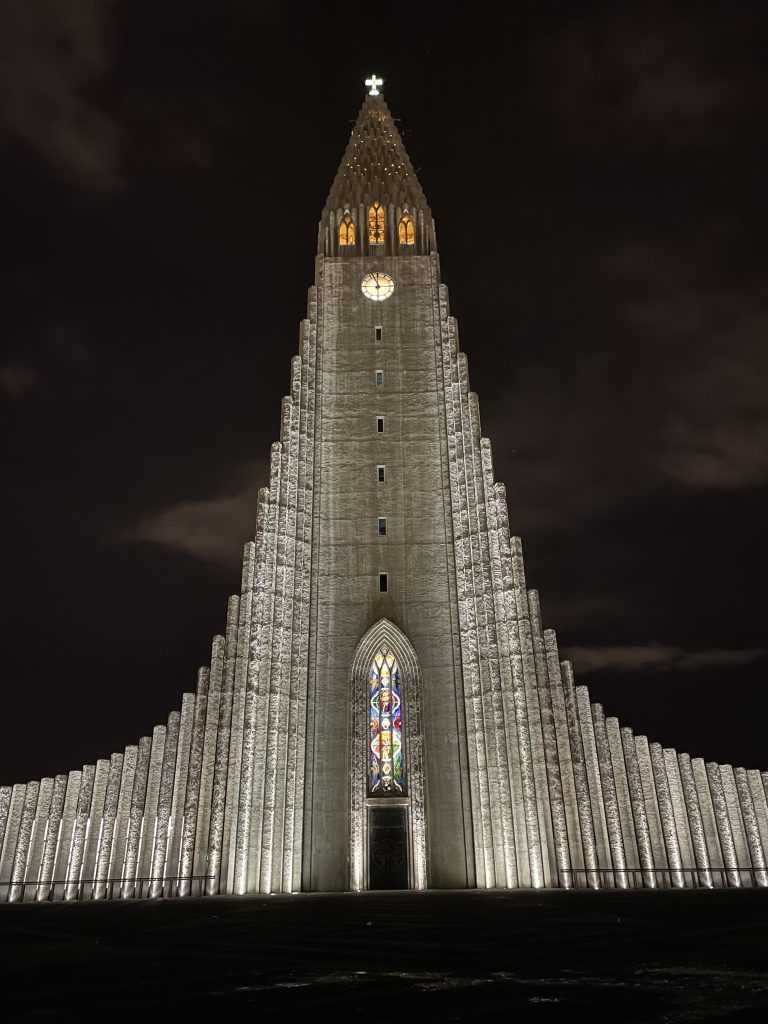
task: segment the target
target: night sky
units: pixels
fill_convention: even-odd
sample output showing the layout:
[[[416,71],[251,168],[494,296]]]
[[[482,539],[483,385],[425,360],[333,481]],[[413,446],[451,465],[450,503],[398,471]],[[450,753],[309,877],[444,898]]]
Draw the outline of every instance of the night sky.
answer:
[[[255,512],[312,278],[318,218],[372,70],[386,78],[384,90],[435,216],[442,268],[500,479],[507,484],[512,529],[523,536],[529,584],[540,590],[544,616],[596,701],[650,738],[710,759],[766,768],[768,509],[768,296],[765,19],[763,4],[510,4],[506,20],[479,5],[285,5],[243,0],[11,0],[0,8],[3,353],[0,357],[0,403],[4,442],[0,783],[70,770],[136,741],[177,707],[224,625],[227,595],[238,591],[241,545],[252,535]]]

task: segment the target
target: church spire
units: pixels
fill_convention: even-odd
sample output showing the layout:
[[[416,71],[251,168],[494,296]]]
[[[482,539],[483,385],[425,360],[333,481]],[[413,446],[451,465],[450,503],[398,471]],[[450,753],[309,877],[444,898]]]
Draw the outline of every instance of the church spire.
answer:
[[[389,108],[379,89],[384,80],[372,74],[365,83],[369,90],[362,105],[323,210],[320,251],[326,255],[362,255],[379,252],[394,255],[405,251],[424,253],[434,248],[432,219],[426,199]]]

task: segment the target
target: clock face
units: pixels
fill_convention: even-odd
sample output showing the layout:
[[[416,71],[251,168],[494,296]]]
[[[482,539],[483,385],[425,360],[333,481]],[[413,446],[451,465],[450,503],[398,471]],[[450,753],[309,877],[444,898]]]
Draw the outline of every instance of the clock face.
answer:
[[[388,298],[392,295],[395,286],[393,278],[388,274],[377,272],[371,272],[364,276],[361,287],[364,295],[369,299],[373,301],[382,301]]]

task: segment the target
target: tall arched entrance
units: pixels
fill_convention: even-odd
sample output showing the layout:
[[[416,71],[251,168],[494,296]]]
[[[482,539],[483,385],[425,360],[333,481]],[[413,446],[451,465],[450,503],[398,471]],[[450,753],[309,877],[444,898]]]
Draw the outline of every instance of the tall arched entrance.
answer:
[[[355,652],[351,674],[350,855],[350,887],[355,891],[377,888],[425,889],[427,884],[424,801],[423,750],[420,709],[420,673],[414,648],[403,632],[387,619],[381,619],[365,633]]]

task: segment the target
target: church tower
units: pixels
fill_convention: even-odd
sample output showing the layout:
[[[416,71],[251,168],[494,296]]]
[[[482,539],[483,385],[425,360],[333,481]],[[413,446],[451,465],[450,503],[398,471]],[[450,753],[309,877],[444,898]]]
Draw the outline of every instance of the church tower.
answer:
[[[245,545],[241,591],[229,600],[224,634],[213,639],[210,663],[166,723],[124,750],[68,774],[0,788],[0,898],[31,900],[398,888],[766,886],[768,882],[768,773],[721,765],[663,748],[607,716],[560,658],[554,631],[543,628],[537,592],[527,589],[520,539],[510,535],[506,489],[498,482],[441,275],[434,220],[374,75],[321,215],[315,273],[281,416],[280,439],[272,446],[269,484],[259,493],[255,537]]]

